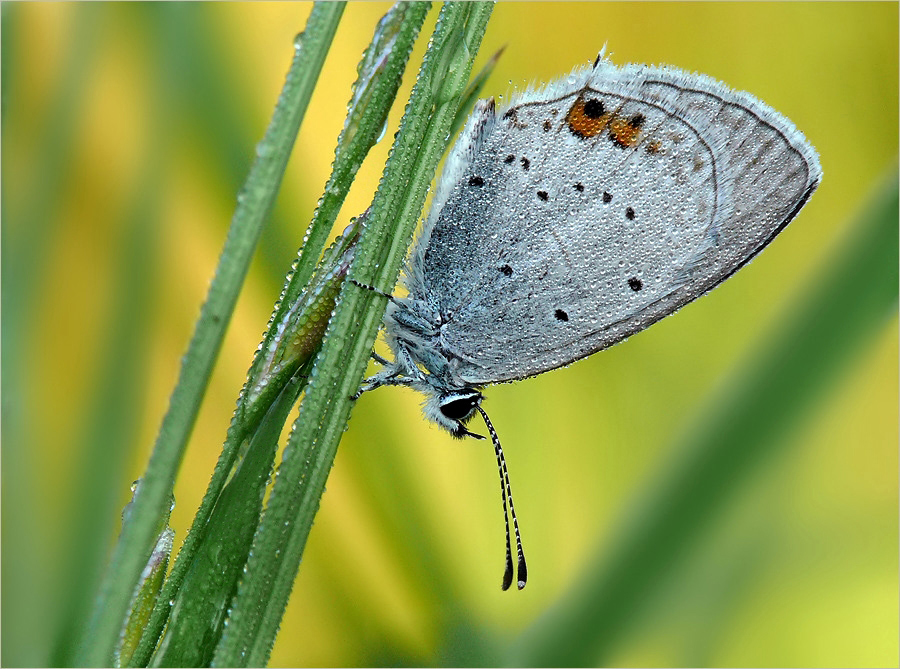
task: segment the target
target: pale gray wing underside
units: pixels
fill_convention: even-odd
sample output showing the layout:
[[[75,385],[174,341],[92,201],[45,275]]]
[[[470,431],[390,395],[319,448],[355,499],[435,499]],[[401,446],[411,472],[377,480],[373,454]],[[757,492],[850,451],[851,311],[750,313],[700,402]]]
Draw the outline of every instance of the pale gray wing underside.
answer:
[[[518,379],[565,365],[609,346],[646,327],[711,289],[753,257],[792,219],[815,188],[821,176],[815,152],[788,120],[747,94],[737,93],[710,79],[667,68],[611,68],[609,77],[596,74],[576,90],[559,90],[553,100],[521,100],[495,120],[470,158],[420,241],[418,279],[409,289],[436,306],[448,318],[441,329],[441,344],[464,382],[478,384]]]

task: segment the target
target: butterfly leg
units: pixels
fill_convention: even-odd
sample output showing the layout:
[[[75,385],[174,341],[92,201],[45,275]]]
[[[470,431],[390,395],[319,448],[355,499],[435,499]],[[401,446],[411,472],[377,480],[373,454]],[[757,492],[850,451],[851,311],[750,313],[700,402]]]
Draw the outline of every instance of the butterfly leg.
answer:
[[[364,393],[385,385],[409,385],[409,380],[401,377],[402,370],[397,366],[393,369],[387,369],[365,379],[362,383],[359,389],[350,399],[356,400]]]
[[[405,349],[400,349],[397,359],[393,361],[383,358],[373,351],[372,356],[378,363],[383,365],[384,369],[364,380],[360,388],[352,399],[358,399],[363,393],[385,385],[401,385],[410,386],[415,385],[417,381],[421,383],[425,379],[420,379],[423,375]],[[415,376],[410,376],[410,370],[414,370]]]
[[[374,351],[371,351],[371,358],[377,363],[381,365],[386,367],[391,365],[391,362],[381,356]]]

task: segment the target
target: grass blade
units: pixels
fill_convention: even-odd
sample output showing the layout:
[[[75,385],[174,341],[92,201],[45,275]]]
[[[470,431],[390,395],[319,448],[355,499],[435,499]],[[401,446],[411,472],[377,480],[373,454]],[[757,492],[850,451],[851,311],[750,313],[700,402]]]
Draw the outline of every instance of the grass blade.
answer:
[[[192,339],[183,361],[178,381],[165,416],[130,519],[125,525],[102,583],[80,652],[79,664],[97,666],[110,664],[119,633],[142,569],[153,548],[157,520],[166,509],[174,480],[227,326],[264,222],[278,191],[285,166],[319,72],[343,9],[343,3],[316,5],[310,17],[302,48],[298,50],[272,121],[258,149],[257,158],[242,190],[220,260]]]
[[[229,666],[261,665],[266,662],[281,620],[338,443],[349,416],[352,395],[359,386],[385,305],[382,298],[345,283],[290,439],[247,568],[233,606],[231,622],[216,653],[215,664]],[[441,156],[492,7],[486,3],[447,3],[443,8],[373,205],[371,219],[362,235],[350,274],[358,280],[392,290],[399,274],[400,265],[438,161]]]

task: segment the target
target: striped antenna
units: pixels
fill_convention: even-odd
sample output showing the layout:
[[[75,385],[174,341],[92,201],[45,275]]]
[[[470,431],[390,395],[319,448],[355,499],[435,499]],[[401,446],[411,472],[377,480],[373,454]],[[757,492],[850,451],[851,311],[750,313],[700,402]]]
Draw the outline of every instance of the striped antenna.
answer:
[[[495,451],[501,483],[503,510],[506,529],[506,564],[502,587],[504,591],[508,590],[513,581],[513,566],[510,537],[509,515],[512,517],[517,549],[517,586],[520,591],[525,587],[527,579],[527,568],[523,550],[517,518],[515,511],[506,462],[498,436],[486,413],[480,405],[474,406],[481,415],[488,429]]]

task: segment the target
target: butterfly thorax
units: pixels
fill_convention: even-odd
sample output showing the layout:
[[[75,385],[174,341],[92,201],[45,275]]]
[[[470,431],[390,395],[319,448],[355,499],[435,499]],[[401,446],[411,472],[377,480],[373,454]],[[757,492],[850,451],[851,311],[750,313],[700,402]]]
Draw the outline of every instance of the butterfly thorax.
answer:
[[[388,306],[384,319],[386,340],[395,357],[374,379],[381,384],[407,385],[423,393],[426,399],[423,409],[426,417],[458,436],[468,434],[463,425],[473,413],[482,396],[478,389],[459,378],[456,369],[459,361],[446,347],[442,337],[442,328],[449,323],[447,316],[441,314],[425,301],[409,297],[393,299]]]

